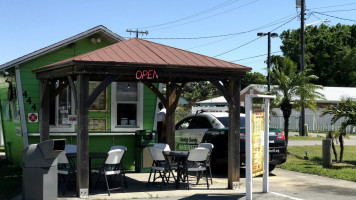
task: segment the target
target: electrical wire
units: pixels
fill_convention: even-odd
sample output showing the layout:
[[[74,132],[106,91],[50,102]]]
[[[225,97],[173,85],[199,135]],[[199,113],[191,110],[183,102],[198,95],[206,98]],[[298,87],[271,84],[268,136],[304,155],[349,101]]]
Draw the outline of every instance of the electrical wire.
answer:
[[[258,57],[260,57],[268,55],[269,54],[262,54],[258,55],[250,57],[239,59],[231,61],[228,62],[234,62],[244,60],[250,59]],[[276,52],[271,52],[271,55],[274,54],[282,52],[283,51],[274,51]]]
[[[152,29],[149,31],[155,31],[162,30],[170,28],[172,28],[188,24],[193,23],[206,19],[217,16],[218,15],[225,14],[225,13],[233,11],[239,8],[241,8],[256,2],[260,0],[255,0],[251,2],[245,4],[226,11],[222,12],[212,15],[202,18],[195,20],[180,24],[175,25],[162,28],[156,29]]]
[[[312,10],[321,9],[335,7],[339,7],[348,5],[352,5],[356,4],[356,3],[347,3],[349,4],[344,4],[331,6],[319,7],[315,8],[311,8]]]
[[[212,38],[223,37],[234,36],[243,34],[251,32],[272,26],[277,24],[282,23],[288,20],[289,19],[285,20],[285,17],[284,17],[282,22],[278,22],[282,20],[280,19],[279,19],[275,21],[261,26],[250,30],[240,32],[225,34],[208,36],[190,37],[166,37],[148,38],[143,38],[141,39],[154,40],[177,40],[181,39],[183,40],[202,39],[208,39]],[[294,17],[295,17],[294,13],[292,16]],[[289,17],[292,15],[288,15],[287,17]]]
[[[248,42],[244,44],[229,50],[214,56],[212,57],[217,57],[233,51],[249,44],[252,43],[257,40],[261,38],[262,37],[264,36],[261,36]],[[270,32],[274,32],[273,31],[278,29],[283,26],[287,24],[296,18],[298,17],[296,16],[294,17],[290,20],[283,24],[270,31]]]
[[[338,10],[326,11],[318,12],[320,13],[324,13],[337,12],[343,12],[352,11],[356,10],[356,9],[349,9],[347,10]]]
[[[343,18],[339,17],[326,14],[314,11],[314,13],[317,13],[318,14],[327,16],[339,19],[349,21],[356,22],[356,20]]]
[[[138,28],[136,29],[145,29],[157,27],[166,25],[174,23],[198,16],[211,12],[226,6],[234,3],[240,0],[230,0],[220,4],[219,4],[215,6],[205,10],[199,12],[182,18],[175,20],[170,21],[165,23],[149,26]]]

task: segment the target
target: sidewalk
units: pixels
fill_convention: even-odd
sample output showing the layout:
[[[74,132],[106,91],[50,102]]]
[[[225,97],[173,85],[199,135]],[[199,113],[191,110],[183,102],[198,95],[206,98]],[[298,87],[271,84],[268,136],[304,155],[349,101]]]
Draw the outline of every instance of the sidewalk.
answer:
[[[159,178],[156,183],[147,187],[147,182],[149,173],[126,173],[127,178],[128,187],[124,192],[121,190],[115,190],[111,192],[111,196],[108,196],[108,194],[105,190],[105,185],[103,181],[102,183],[95,188],[94,192],[89,195],[89,199],[150,199],[154,198],[175,199],[212,199],[210,198],[219,199],[223,198],[226,199],[238,199],[245,196],[245,186],[244,188],[245,180],[241,178],[242,185],[239,190],[235,190],[227,189],[227,180],[226,175],[218,177],[217,176],[213,177],[213,185],[210,185],[210,189],[207,189],[205,179],[201,179],[198,186],[192,184],[190,190],[187,189],[187,183],[180,183],[180,188],[176,189],[174,183],[169,183],[171,184],[162,187]],[[75,196],[75,188],[71,189],[73,190],[68,191],[64,197],[59,194],[59,200],[76,199],[80,199]],[[194,179],[192,177],[191,182],[195,183]]]

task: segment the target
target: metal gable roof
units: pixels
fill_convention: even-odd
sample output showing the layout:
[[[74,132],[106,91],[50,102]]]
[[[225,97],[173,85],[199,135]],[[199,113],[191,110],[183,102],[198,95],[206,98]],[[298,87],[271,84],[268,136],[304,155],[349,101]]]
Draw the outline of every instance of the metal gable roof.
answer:
[[[33,52],[8,62],[1,65],[0,66],[0,70],[4,71],[15,66],[32,59],[45,54],[52,51],[63,47],[74,42],[94,34],[98,34],[103,37],[107,38],[108,40],[113,42],[117,42],[125,40],[125,39],[113,32],[108,29],[104,26],[103,25],[99,25],[88,30],[61,41]]]
[[[164,45],[136,38],[132,38],[132,39],[121,42],[90,52],[77,56],[39,68],[38,69],[48,68],[53,66],[66,64],[75,61],[84,61],[106,63],[106,62],[122,64],[149,65],[169,66],[194,67],[204,69],[215,69],[217,68],[229,70],[250,71],[252,68],[210,57],[195,53]]]

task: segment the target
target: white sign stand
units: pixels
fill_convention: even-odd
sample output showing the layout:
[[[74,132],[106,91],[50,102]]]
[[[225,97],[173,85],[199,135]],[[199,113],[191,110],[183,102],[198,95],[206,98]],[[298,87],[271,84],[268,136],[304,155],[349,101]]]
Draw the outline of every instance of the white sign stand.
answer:
[[[251,90],[249,95],[245,95],[245,102],[246,108],[245,106],[246,126],[246,143],[245,147],[246,157],[246,200],[252,200],[252,98],[261,98],[264,100],[265,120],[264,145],[264,165],[263,188],[263,193],[267,193],[269,189],[268,183],[269,167],[269,109],[270,99],[274,99],[277,97],[274,95],[267,95],[253,94]]]

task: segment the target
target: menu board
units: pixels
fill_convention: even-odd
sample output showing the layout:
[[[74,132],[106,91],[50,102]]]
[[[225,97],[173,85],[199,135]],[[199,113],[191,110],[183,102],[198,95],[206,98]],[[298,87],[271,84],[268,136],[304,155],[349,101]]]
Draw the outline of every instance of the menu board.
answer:
[[[104,91],[100,93],[100,94],[93,103],[90,108],[91,111],[95,111],[97,112],[104,111],[104,113],[107,109],[107,89],[104,90]],[[101,82],[93,81],[89,81],[89,95],[95,90],[100,83]]]
[[[264,173],[264,121],[264,113],[262,109],[258,108],[259,109],[253,109],[252,116],[252,176],[254,177],[260,175]]]
[[[106,131],[107,129],[107,122],[106,118],[89,118],[89,125],[88,127],[89,131]]]

